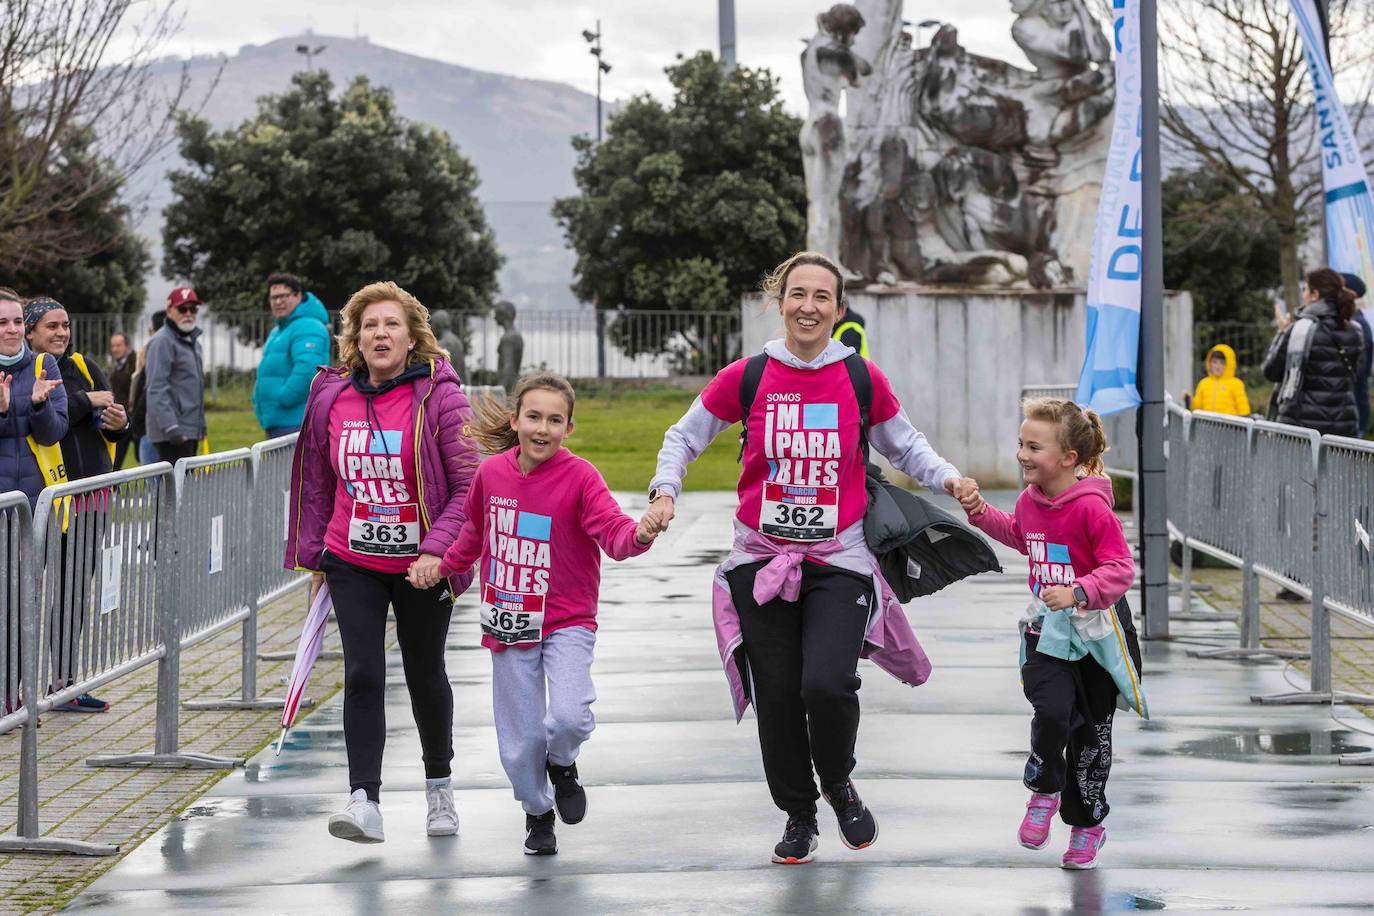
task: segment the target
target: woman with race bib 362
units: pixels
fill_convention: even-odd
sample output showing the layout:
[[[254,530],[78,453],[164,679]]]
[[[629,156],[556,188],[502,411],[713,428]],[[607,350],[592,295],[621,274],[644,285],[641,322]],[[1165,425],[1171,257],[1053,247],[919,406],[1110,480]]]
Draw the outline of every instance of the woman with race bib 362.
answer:
[[[407,580],[415,564],[433,571],[463,525],[465,500],[479,461],[469,431],[472,413],[458,378],[430,329],[427,310],[415,297],[392,282],[378,282],[356,292],[342,311],[339,344],[342,368],[321,368],[313,382],[293,460],[285,566],[314,573],[311,597],[327,581],[344,650],[344,729],[351,794],[345,808],[328,820],[331,835],[356,842],[381,842],[384,838],[379,796],[385,739],[386,627],[389,606],[394,612],[403,669],[421,745],[426,784],[428,836],[454,835],[459,827],[451,786],[453,699],[443,656],[454,600],[471,582],[471,570],[446,579],[433,575],[422,589]]]
[[[845,313],[844,280],[837,266],[823,255],[803,251],[784,262],[765,280],[764,291],[779,306],[786,337],[767,342],[763,357],[736,361],[716,375],[683,418],[666,432],[645,521],[667,527],[687,467],[721,431],[745,418],[733,550],[718,572],[714,605],[717,633],[739,714],[750,701],[756,708],[764,768],[773,803],[787,814],[786,828],[771,860],[782,865],[810,862],[817,846],[816,799],[823,795],[836,812],[842,841],[853,850],[875,842],[879,826],[851,782],[859,714],[857,664],[863,654],[908,684],[922,683],[930,668],[864,540],[863,519],[867,504],[861,410],[853,373],[872,379],[866,442],[898,468],[929,488],[959,495],[972,484],[936,453],[908,419],[882,372],[830,336]]]

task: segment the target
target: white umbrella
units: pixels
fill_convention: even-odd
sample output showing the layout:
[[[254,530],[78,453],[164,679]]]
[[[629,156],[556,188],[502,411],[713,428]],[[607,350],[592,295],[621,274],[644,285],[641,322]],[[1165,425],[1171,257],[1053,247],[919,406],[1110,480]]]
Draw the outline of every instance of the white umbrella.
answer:
[[[281,721],[282,732],[277,745],[276,756],[281,753],[287,731],[291,726],[298,711],[313,667],[322,649],[327,622],[333,607],[328,585],[322,583],[309,609],[296,652]]]

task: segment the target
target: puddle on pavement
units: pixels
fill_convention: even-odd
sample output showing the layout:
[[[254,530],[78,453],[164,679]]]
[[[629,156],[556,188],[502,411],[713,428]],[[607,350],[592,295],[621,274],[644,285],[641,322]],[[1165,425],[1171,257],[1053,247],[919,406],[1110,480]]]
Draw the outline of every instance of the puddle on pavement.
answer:
[[[195,806],[189,808],[180,815],[177,820],[184,821],[198,818],[213,817],[220,813],[218,809],[212,806]]]
[[[1180,756],[1222,760],[1254,760],[1269,757],[1325,757],[1349,753],[1363,753],[1371,750],[1368,737],[1348,730],[1316,731],[1273,731],[1257,728],[1183,742],[1168,750],[1148,750],[1143,753],[1152,756]]]

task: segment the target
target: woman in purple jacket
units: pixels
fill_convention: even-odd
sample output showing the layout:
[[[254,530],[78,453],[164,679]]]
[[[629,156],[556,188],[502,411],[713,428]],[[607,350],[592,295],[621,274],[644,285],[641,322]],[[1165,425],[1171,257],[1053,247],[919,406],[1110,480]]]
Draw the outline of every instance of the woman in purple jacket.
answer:
[[[328,823],[331,835],[361,843],[384,840],[379,800],[385,732],[385,633],[388,604],[394,609],[404,672],[421,741],[428,800],[427,834],[434,836],[457,834],[457,816],[450,784],[452,749],[452,694],[445,668],[444,651],[453,602],[471,583],[471,570],[422,591],[409,585],[406,573],[414,563],[436,565],[463,525],[465,501],[478,461],[470,431],[471,409],[458,378],[430,328],[427,308],[393,282],[377,282],[357,291],[344,308],[339,343],[343,367],[321,369],[314,379],[294,457],[285,566],[313,573],[311,596],[327,583],[343,643],[345,666],[344,726],[350,773],[350,800]]]

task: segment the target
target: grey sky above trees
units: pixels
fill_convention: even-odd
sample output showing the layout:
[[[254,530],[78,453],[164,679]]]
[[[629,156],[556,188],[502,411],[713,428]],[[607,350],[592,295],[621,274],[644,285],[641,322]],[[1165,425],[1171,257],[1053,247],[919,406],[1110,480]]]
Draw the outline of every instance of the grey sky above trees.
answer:
[[[365,35],[373,41],[402,51],[478,69],[567,83],[591,93],[595,87],[594,63],[579,32],[601,20],[606,58],[614,67],[603,84],[606,97],[620,100],[645,91],[666,100],[672,92],[663,70],[678,54],[717,47],[717,0],[503,0],[499,4],[472,0],[305,0],[237,0],[228,6],[217,0],[182,0],[183,28],[167,48],[178,55],[232,53],[245,44],[260,44],[310,28],[323,35]],[[736,0],[738,45],[741,62],[769,68],[782,79],[782,99],[794,114],[805,110],[798,62],[803,40],[815,33],[815,16],[834,0]],[[971,50],[1025,65],[1024,58],[1009,37],[1012,16],[1008,0],[961,0],[953,14],[947,1],[906,0],[906,19],[915,22],[931,18],[947,20],[960,29],[962,43]],[[328,67],[329,50],[317,62]]]

